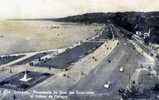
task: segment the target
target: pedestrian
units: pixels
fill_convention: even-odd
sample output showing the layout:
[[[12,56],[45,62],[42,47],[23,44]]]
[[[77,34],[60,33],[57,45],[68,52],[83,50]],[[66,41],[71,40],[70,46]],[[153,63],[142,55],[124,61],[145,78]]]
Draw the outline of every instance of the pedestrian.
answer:
[[[13,94],[13,100],[16,100],[16,96],[17,95]]]

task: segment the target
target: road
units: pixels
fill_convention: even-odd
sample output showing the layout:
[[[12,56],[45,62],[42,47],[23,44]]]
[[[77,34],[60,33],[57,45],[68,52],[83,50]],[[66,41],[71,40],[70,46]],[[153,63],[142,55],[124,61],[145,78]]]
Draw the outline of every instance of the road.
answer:
[[[114,36],[118,36],[117,37],[119,40],[119,45],[107,56],[87,75],[79,80],[76,84],[69,88],[68,91],[74,91],[89,92],[89,91],[94,93],[96,94],[85,95],[87,94],[73,95],[69,95],[69,100],[120,100],[121,97],[120,96],[118,93],[119,88],[127,88],[129,85],[131,79],[133,79],[132,77],[137,68],[139,68],[139,66],[145,59],[145,57],[137,51],[133,45],[126,39],[121,37],[120,34],[116,34],[118,33],[116,29],[115,28]],[[111,82],[111,85],[109,89],[104,88],[104,84],[109,81]],[[124,68],[124,72],[120,72],[119,70],[122,66]],[[68,87],[65,85],[63,85],[63,87]]]
[[[143,58],[143,56],[139,54],[136,50],[134,50],[132,45],[126,39],[122,39],[121,38],[120,43],[116,49],[107,57],[93,70],[91,71],[87,77],[80,80],[79,83],[78,83],[69,90],[76,91],[74,90],[85,91],[93,91],[95,92],[95,96],[93,96],[93,98],[90,96],[80,96],[82,95],[71,96],[69,97],[73,100],[75,99],[78,100],[88,100],[90,97],[90,100],[101,100],[99,99],[106,100],[103,98],[109,98],[109,100],[120,100],[120,96],[118,94],[118,89],[122,87],[125,88],[127,87],[129,83],[130,77],[138,66],[139,65],[139,61]],[[108,89],[104,88],[104,84],[108,81],[111,81],[112,85],[110,89]],[[124,67],[125,72],[120,72],[119,70],[121,66]],[[107,59],[111,59],[112,63],[108,63]]]

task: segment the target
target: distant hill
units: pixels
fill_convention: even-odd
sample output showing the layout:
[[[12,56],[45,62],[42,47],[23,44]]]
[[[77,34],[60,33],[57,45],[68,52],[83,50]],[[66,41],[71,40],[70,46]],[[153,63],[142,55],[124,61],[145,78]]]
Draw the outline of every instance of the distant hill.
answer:
[[[56,21],[61,21],[70,22],[74,22],[89,23],[95,23],[93,22],[100,23],[104,23],[108,21],[108,19],[110,19],[113,15],[113,13],[85,13],[87,14],[80,15],[72,16],[61,18],[53,19]]]
[[[150,28],[151,32],[151,41],[157,43],[159,43],[159,12],[119,12],[115,13],[88,13],[80,15],[72,16],[70,16],[62,18],[52,19],[52,20],[56,21],[71,22],[75,22],[88,24],[93,23],[106,23],[110,22],[114,24],[124,28],[129,31],[134,32],[138,30],[138,31],[147,32]]]

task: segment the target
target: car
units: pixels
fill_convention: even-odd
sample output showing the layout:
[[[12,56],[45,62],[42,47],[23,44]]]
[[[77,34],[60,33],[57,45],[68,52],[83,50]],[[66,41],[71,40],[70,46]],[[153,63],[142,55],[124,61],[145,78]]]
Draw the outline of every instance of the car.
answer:
[[[109,81],[104,84],[104,88],[108,89],[109,87],[110,89],[111,82]]]
[[[119,71],[122,72],[124,72],[124,68],[122,67],[120,67]]]

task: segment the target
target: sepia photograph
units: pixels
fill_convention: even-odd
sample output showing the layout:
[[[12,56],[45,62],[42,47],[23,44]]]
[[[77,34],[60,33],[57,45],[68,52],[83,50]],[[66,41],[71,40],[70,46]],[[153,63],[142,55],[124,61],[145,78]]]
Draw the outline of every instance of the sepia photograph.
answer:
[[[75,0],[0,0],[0,100],[159,100],[159,0]]]

